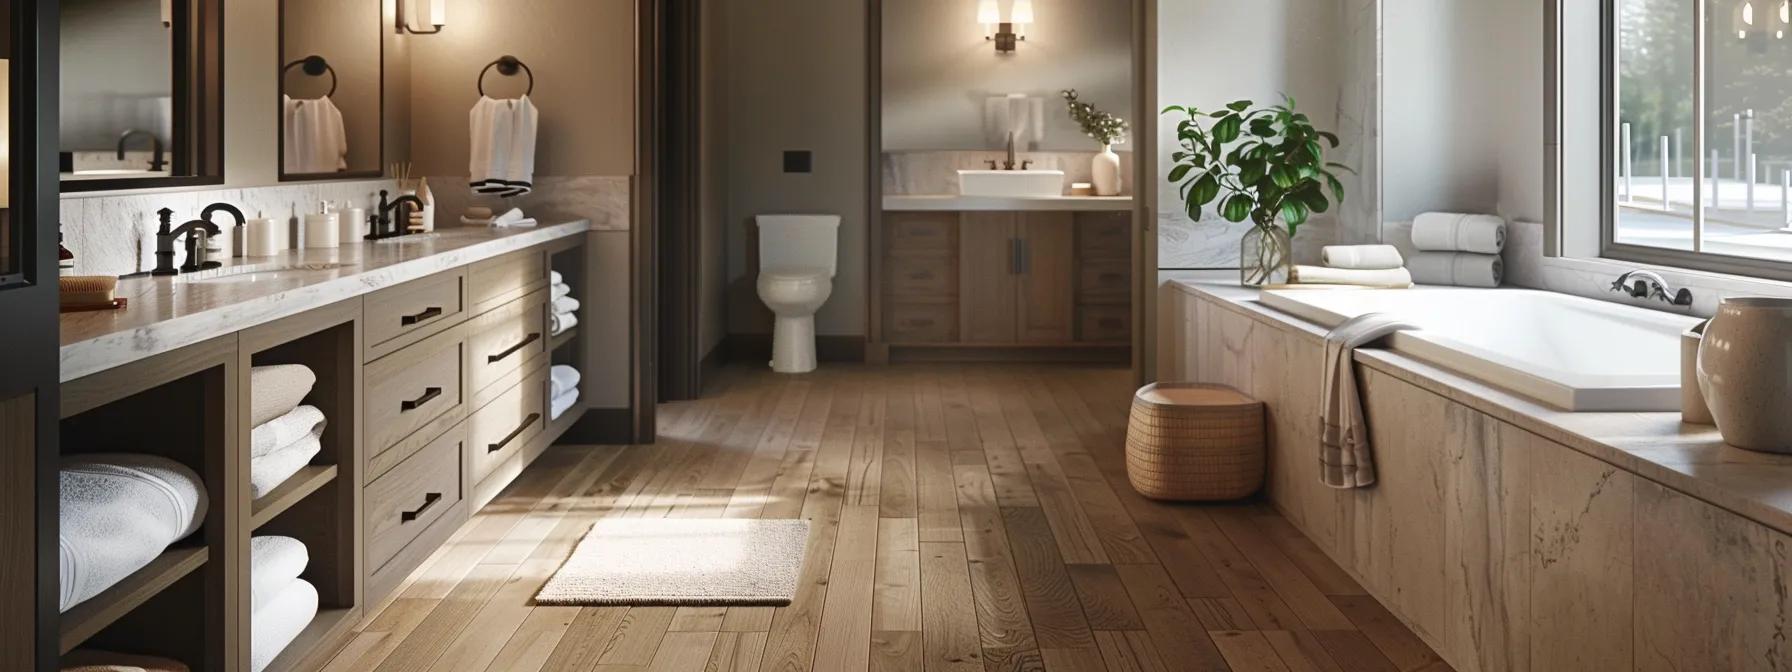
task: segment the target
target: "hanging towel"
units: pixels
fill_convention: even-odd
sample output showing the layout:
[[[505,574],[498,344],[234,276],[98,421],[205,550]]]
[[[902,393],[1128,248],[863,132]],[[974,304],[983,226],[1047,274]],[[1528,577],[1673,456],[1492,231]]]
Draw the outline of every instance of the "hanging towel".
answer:
[[[571,290],[569,286],[564,284],[552,284],[550,294],[551,300],[557,300],[561,298],[569,296]]]
[[[267,455],[250,459],[250,493],[252,499],[259,499],[266,496],[310,463],[311,459],[321,452],[321,437],[324,428],[320,424],[316,430],[293,444],[276,450]]]
[[[1396,247],[1389,245],[1357,245],[1353,246],[1326,246],[1321,249],[1321,264],[1327,267],[1342,269],[1373,270],[1386,270],[1404,267],[1404,261]]]
[[[550,420],[557,420],[577,402],[580,392],[575,388],[552,399],[550,411]]]
[[[250,417],[251,427],[261,426],[295,409],[312,390],[316,381],[315,373],[304,365],[276,365],[270,366],[253,367],[251,373],[251,410]]]
[[[549,315],[550,323],[550,330],[552,335],[557,336],[566,331],[578,325],[579,321],[576,313],[569,313],[563,314],[557,313],[553,313]]]
[[[59,484],[60,610],[64,612],[121,581],[162,554],[169,545],[198,531],[209,505],[203,482],[192,469],[167,458],[137,454],[65,456],[60,465]]]
[[[305,545],[297,539],[280,536],[260,536],[251,538],[251,585],[252,613],[257,611],[280,594],[288,585],[300,578],[308,564],[308,551]]]
[[[550,370],[551,387],[550,398],[556,398],[569,391],[577,389],[582,378],[581,374],[576,368],[566,365],[554,365]]]
[[[319,595],[315,587],[303,580],[292,582],[261,608],[252,611],[251,632],[251,672],[261,672],[302,633],[315,617],[319,606]]]
[[[1305,266],[1295,266],[1290,274],[1289,283],[1294,284],[1351,285],[1381,288],[1409,288],[1412,284],[1411,274],[1405,268],[1399,268],[1384,270],[1360,270]]]
[[[309,174],[339,172],[347,169],[346,156],[348,149],[343,118],[340,111],[328,97],[311,100],[301,100],[283,96],[284,118],[284,170],[290,174]]]
[[[554,312],[558,314],[570,314],[576,312],[581,307],[581,303],[576,299],[569,296],[563,296],[553,300],[552,307]]]
[[[1353,353],[1356,348],[1367,346],[1398,331],[1417,328],[1390,315],[1379,313],[1368,313],[1348,320],[1326,335],[1324,345],[1321,397],[1321,481],[1327,486],[1340,489],[1367,487],[1375,482],[1375,466],[1355,371]]]
[[[99,650],[77,649],[64,655],[60,661],[60,672],[190,672],[190,668],[186,665],[174,660],[156,657],[114,653]]]
[[[1408,269],[1412,274],[1414,281],[1420,284],[1489,288],[1497,288],[1503,283],[1503,259],[1497,255],[1456,252],[1426,252],[1415,255],[1408,262]]]
[[[1422,251],[1457,251],[1484,254],[1498,254],[1503,250],[1506,230],[1506,221],[1498,216],[1443,213],[1423,213],[1414,220],[1411,234],[1414,247]]]
[[[537,129],[537,110],[526,95],[518,99],[502,101],[483,96],[470,113],[471,140],[470,187],[478,193],[510,197],[528,194],[533,190],[533,167]]]
[[[286,414],[254,428],[251,435],[251,458],[263,457],[281,448],[292,445],[313,432],[320,432],[327,422],[322,410],[311,406],[300,406]]]

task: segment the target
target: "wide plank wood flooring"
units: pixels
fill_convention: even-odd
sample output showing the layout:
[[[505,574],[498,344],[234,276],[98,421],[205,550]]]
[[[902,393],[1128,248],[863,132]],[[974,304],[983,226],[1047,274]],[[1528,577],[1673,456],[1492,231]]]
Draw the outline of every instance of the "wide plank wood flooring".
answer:
[[[926,672],[1045,670],[1049,672],[1316,671],[1449,670],[1447,665],[1275,511],[1261,502],[1214,506],[1166,505],[1137,496],[1126,481],[1122,449],[1131,384],[1122,369],[995,366],[830,367],[806,376],[781,376],[756,368],[726,368],[702,400],[661,406],[661,442],[652,446],[553,448],[462,529],[362,624],[327,669],[333,672],[391,671]],[[799,591],[792,605],[778,608],[536,607],[530,600],[594,521],[604,517],[802,517],[814,522]]]

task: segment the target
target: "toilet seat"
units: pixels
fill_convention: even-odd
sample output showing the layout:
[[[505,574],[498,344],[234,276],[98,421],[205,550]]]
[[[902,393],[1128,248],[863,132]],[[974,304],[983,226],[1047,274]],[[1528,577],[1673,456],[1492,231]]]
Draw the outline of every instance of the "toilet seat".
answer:
[[[829,279],[829,273],[826,269],[816,268],[788,268],[762,271],[759,277],[763,280],[783,282],[809,282]]]

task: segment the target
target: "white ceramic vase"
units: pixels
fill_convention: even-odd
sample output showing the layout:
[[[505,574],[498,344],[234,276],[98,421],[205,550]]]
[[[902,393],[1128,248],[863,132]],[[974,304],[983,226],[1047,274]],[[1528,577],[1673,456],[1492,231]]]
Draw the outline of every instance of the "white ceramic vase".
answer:
[[[1707,326],[1699,348],[1697,382],[1724,441],[1736,447],[1762,452],[1792,453],[1792,414],[1785,411],[1792,406],[1792,341],[1792,299],[1760,297],[1742,297],[1723,300],[1716,316]]]
[[[1103,144],[1101,152],[1095,155],[1092,162],[1092,179],[1097,196],[1118,196],[1121,192],[1120,167],[1120,157],[1112,150],[1111,145]]]

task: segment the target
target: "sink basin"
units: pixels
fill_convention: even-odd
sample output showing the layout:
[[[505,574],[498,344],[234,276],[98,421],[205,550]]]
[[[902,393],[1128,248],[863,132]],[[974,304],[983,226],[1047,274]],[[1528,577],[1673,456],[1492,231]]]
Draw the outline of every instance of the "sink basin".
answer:
[[[176,277],[176,282],[246,282],[267,281],[279,278],[278,274],[296,272],[310,272],[336,270],[351,266],[347,264],[327,262],[318,263],[275,263],[240,265],[192,273],[187,273]]]
[[[1027,170],[1013,171],[991,170],[959,170],[960,195],[973,196],[1022,198],[1053,198],[1063,196],[1065,172],[1055,170]]]

